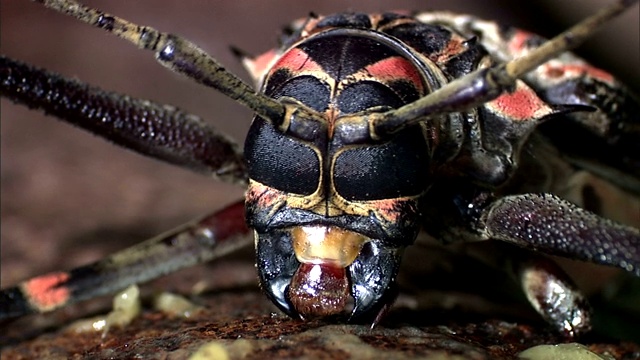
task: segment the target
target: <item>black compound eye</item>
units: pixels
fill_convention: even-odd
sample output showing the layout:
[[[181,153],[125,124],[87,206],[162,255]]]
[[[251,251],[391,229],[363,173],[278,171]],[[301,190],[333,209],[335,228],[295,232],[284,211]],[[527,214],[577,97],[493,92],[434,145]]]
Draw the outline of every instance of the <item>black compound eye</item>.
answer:
[[[340,153],[336,158],[333,171],[333,178],[336,191],[344,198],[351,201],[381,200],[421,194],[429,184],[429,158],[428,147],[420,130],[413,127],[402,132],[388,143],[376,146],[366,146],[348,149]]]
[[[361,81],[345,87],[338,96],[337,101],[339,110],[343,113],[357,113],[378,106],[387,106],[393,108],[397,108],[405,104],[389,87],[379,83],[371,81]]]
[[[280,98],[284,96],[296,99],[310,108],[319,112],[323,112],[328,108],[330,99],[330,91],[328,86],[313,76],[299,76],[279,83],[278,87],[267,93],[276,99]],[[271,83],[276,81],[269,81],[268,87],[272,87]]]
[[[320,161],[315,152],[308,146],[290,138],[278,132],[262,119],[256,117],[249,131],[245,145],[245,154],[250,178],[263,184],[285,192],[303,195],[309,195],[315,192],[319,185],[320,173]]]

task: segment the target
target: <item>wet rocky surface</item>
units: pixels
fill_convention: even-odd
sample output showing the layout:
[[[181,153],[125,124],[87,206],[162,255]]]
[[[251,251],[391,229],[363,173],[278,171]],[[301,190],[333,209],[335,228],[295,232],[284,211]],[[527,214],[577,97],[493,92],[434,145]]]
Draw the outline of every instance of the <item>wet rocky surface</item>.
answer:
[[[25,323],[35,319],[24,319],[22,323],[4,324],[2,332],[2,359],[187,359],[204,346],[216,349],[232,359],[294,358],[323,359],[402,359],[411,358],[434,359],[512,359],[525,350],[538,345],[567,343],[571,341],[551,332],[544,326],[490,319],[483,321],[465,321],[465,315],[456,315],[452,312],[436,312],[417,314],[406,309],[393,310],[381,324],[372,329],[366,325],[350,325],[313,321],[294,320],[274,312],[271,306],[258,290],[224,292],[197,297],[196,301],[206,305],[203,309],[186,318],[155,310],[146,310],[126,327],[113,327],[105,335],[100,331],[79,331],[66,327],[40,333],[25,333]],[[640,355],[640,346],[636,343],[587,338],[581,341],[591,352],[616,359],[637,359]],[[68,310],[66,315],[57,314],[61,319],[70,314]]]

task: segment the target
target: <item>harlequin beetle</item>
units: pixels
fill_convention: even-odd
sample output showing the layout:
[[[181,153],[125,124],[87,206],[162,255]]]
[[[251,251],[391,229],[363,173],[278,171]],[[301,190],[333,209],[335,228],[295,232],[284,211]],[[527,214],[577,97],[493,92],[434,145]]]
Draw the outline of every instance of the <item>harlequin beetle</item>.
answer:
[[[291,34],[281,48],[244,62],[262,91],[257,94],[194,45],[174,35],[160,33],[66,0],[43,3],[154,51],[162,64],[214,88],[256,112],[243,153],[229,140],[193,116],[165,106],[107,93],[3,57],[1,66],[3,95],[17,102],[36,107],[136,151],[234,182],[249,184],[244,207],[237,203],[212,215],[92,265],[74,270],[41,276],[2,291],[0,318],[18,316],[31,312],[42,312],[156,277],[168,271],[217,257],[249,242],[242,212],[255,235],[260,281],[267,294],[281,310],[294,317],[328,316],[349,310],[352,320],[377,322],[395,296],[395,279],[403,249],[412,243],[421,229],[445,242],[496,239],[547,253],[616,266],[640,276],[640,233],[634,228],[611,222],[558,197],[564,190],[556,187],[573,176],[592,145],[605,149],[602,161],[610,167],[587,169],[635,195],[640,193],[635,127],[638,102],[614,78],[564,51],[584,37],[584,33],[634,2],[625,2],[550,42],[517,30],[506,30],[472,17],[441,13],[416,14],[342,14],[311,18],[293,25]],[[553,263],[538,257],[512,265],[535,308],[559,330],[573,336],[589,328],[588,310],[580,294]],[[568,148],[554,136],[565,128],[576,133],[582,146]],[[537,177],[523,180],[533,170]],[[553,297],[559,291],[565,296],[561,300]],[[610,175],[613,168],[624,176]]]

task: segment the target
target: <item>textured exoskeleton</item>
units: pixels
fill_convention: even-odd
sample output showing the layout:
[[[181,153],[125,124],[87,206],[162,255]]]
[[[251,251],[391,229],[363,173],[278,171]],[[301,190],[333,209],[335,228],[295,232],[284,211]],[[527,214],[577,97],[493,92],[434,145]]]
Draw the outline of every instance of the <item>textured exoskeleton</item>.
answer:
[[[67,272],[54,273],[32,279],[0,292],[0,318],[46,311],[165,274],[176,269],[218,257],[250,242],[249,233],[254,232],[260,281],[268,297],[288,315],[304,318],[350,313],[351,320],[377,323],[397,294],[396,279],[403,252],[421,231],[443,242],[498,240],[543,253],[619,267],[640,277],[640,230],[601,217],[602,207],[590,184],[601,179],[637,199],[640,193],[639,101],[609,74],[564,51],[587,36],[593,29],[633,3],[620,2],[549,42],[518,29],[506,28],[469,16],[446,13],[386,14],[345,13],[311,17],[293,24],[281,47],[254,58],[242,56],[260,91],[255,92],[191,42],[177,36],[142,27],[68,0],[51,0],[43,3],[153,51],[160,63],[232,98],[256,112],[243,149],[198,118],[174,108],[110,93],[4,57],[0,61],[3,96],[41,110],[140,153],[234,182],[248,185],[245,201],[231,206],[99,262]],[[518,255],[512,262],[502,261],[516,276],[535,309],[558,330],[572,336],[590,328],[588,304],[561,269],[551,261],[539,255]],[[637,200],[629,209],[640,214]]]

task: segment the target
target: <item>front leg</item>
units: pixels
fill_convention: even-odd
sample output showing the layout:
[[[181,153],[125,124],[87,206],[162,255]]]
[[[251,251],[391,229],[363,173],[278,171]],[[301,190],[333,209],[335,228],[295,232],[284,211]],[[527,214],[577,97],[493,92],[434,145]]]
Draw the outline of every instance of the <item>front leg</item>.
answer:
[[[452,194],[442,189],[436,189],[427,200],[431,203],[437,203],[436,210],[425,214],[425,227],[430,234],[446,242],[460,241],[499,240],[535,251],[510,247],[506,253],[501,251],[479,252],[470,251],[470,255],[506,271],[515,278],[535,310],[558,331],[570,338],[590,330],[590,306],[571,280],[558,265],[543,255],[555,255],[607,265],[619,267],[638,275],[640,267],[640,232],[634,228],[618,224],[589,212],[553,195],[547,194],[520,194],[497,199],[492,193],[478,189],[465,193]],[[457,185],[454,189],[463,189]]]
[[[552,255],[556,255],[606,265],[619,267],[640,277],[640,230],[602,218],[569,202],[551,194],[522,194],[504,197],[484,205],[478,224],[481,233],[486,237],[504,241]]]
[[[479,218],[481,233],[487,237],[500,240],[547,254],[554,255],[619,267],[640,277],[640,231],[600,217],[569,202],[551,194],[522,194],[502,198],[491,202],[483,209]],[[515,276],[528,299],[536,311],[559,331],[569,337],[573,337],[589,330],[591,313],[589,304],[570,279],[554,262],[536,253],[530,253],[510,261],[510,269]]]
[[[196,221],[187,224],[91,264],[77,268],[67,272],[58,272],[42,275],[23,282],[16,286],[0,290],[0,320],[22,316],[32,313],[45,313],[70,304],[119,291],[130,285],[148,281],[181,269],[218,258],[239,248],[249,246],[253,239],[244,221],[244,202],[240,201],[236,203]]]
[[[533,308],[550,324],[559,332],[568,338],[572,338],[588,332],[591,328],[591,307],[587,300],[571,279],[555,262],[544,256],[530,252],[523,252],[519,255],[512,250],[508,268],[520,286]]]
[[[242,154],[235,142],[198,117],[174,107],[103,90],[5,57],[0,55],[0,94],[13,101],[55,116],[64,121],[138,153],[174,164],[228,181],[242,184],[246,183],[246,171]]]

